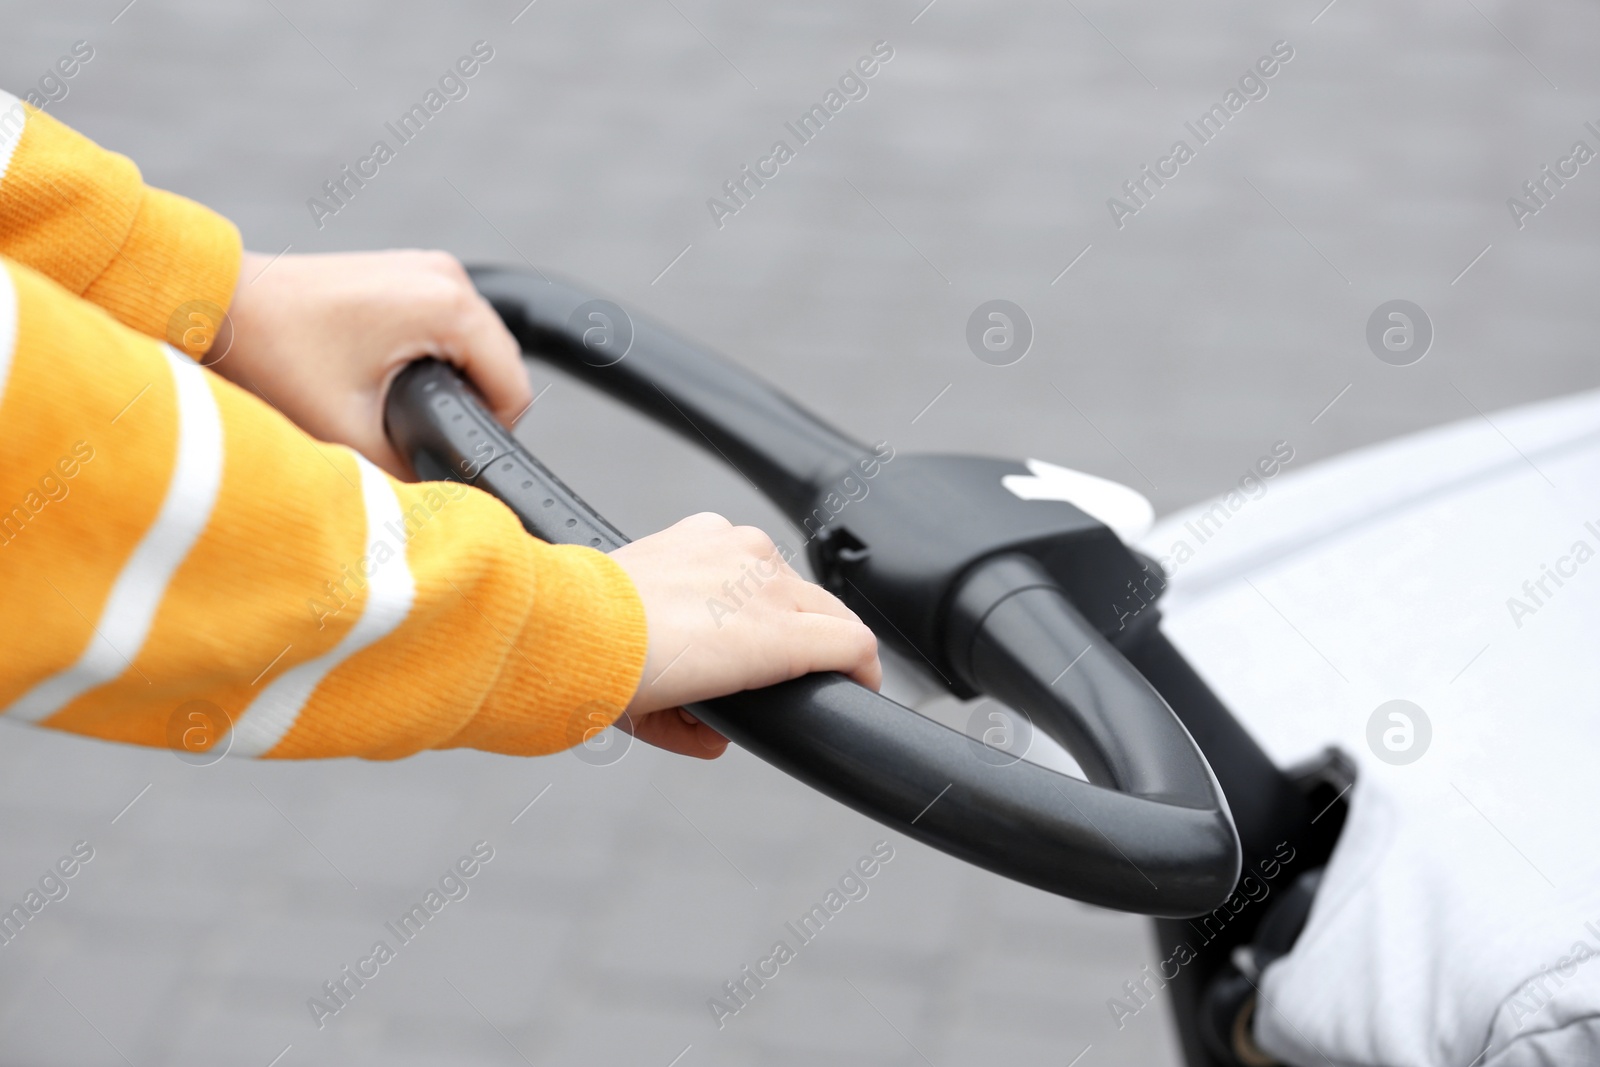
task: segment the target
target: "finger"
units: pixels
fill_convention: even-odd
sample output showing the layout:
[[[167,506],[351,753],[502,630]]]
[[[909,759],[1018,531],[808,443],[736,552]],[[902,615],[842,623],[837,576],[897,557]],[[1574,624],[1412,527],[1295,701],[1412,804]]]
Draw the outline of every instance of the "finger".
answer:
[[[521,358],[520,348],[490,304],[469,290],[463,296],[465,307],[456,327],[456,335],[449,339],[454,350],[452,361],[463,370],[482,394],[491,411],[503,425],[510,427],[532,402],[533,392]]]
[[[704,759],[715,759],[726,750],[729,742],[709,727],[678,709],[667,709],[635,718],[632,731],[635,736],[657,747],[682,755]]]
[[[716,512],[704,511],[689,515],[675,523],[670,528],[681,527],[687,530],[721,530],[731,528],[731,523],[726,518]]]
[[[790,592],[797,610],[814,614],[823,615],[849,622],[861,623],[859,616],[835,596],[817,584],[798,578],[792,585]]]
[[[811,584],[796,571],[784,554],[786,550],[783,546],[774,543],[769,547],[755,553],[753,564],[757,574],[764,582],[779,578],[793,582]]]
[[[777,544],[766,531],[752,525],[741,525],[728,528],[725,546],[730,565],[738,561],[741,572],[751,572],[763,584],[778,579],[789,581],[803,581],[787,560],[785,547]]]
[[[722,735],[712,727],[702,722],[688,711],[682,708],[677,708],[678,714],[685,723],[695,728],[702,746],[709,750],[713,750],[719,755],[725,750],[729,743],[729,739]]]
[[[458,257],[442,250],[430,250],[414,249],[405,251],[416,257],[425,267],[454,280],[470,283],[470,276]]]
[[[716,758],[722,755],[729,746],[730,741],[711,727],[703,723],[696,723],[695,730],[702,750],[707,754],[701,757],[707,759]]]
[[[876,691],[882,685],[882,668],[877,653],[877,643],[872,631],[858,621],[851,622],[827,615],[811,613],[798,613],[789,621],[795,635],[790,645],[794,658],[789,662],[792,676],[827,671],[844,673],[863,686]]]

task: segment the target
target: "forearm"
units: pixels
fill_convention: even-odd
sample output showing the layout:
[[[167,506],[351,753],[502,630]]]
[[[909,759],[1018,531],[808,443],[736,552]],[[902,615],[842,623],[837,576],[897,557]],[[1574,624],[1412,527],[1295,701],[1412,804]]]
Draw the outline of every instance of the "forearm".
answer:
[[[504,506],[465,486],[399,484],[345,447],[317,444],[258,399],[122,327],[30,271],[11,265],[1,280],[16,311],[15,343],[5,357],[0,403],[0,623],[9,651],[0,665],[0,704],[11,718],[113,740],[167,746],[173,714],[190,700],[206,700],[234,723],[235,754],[293,758],[355,755],[386,759],[433,747],[466,745],[522,754],[556,751],[582,738],[569,727],[599,707],[609,722],[634,693],[646,649],[642,607],[626,574],[596,551],[549,547],[528,537]],[[57,462],[82,451],[70,474]]]
[[[126,157],[106,150],[42,112],[0,90],[0,255],[39,271],[70,292],[100,306],[135,331],[167,341],[195,358],[209,345],[236,285],[241,255],[240,238],[234,225],[199,204],[144,184],[137,167]]]

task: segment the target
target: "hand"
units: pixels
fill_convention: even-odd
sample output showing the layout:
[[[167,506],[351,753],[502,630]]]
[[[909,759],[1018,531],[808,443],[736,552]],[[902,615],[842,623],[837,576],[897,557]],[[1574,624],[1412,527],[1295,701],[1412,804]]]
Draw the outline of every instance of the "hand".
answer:
[[[651,743],[682,754],[714,759],[726,748],[727,740],[680,708],[682,704],[766,686],[814,672],[839,670],[876,691],[883,679],[874,636],[853,612],[822,588],[801,578],[786,562],[770,538],[756,527],[735,527],[719,515],[703,512],[610,553],[634,581],[644,606],[649,636],[644,673],[628,709],[634,734]]]
[[[247,251],[232,304],[205,361],[220,374],[260,395],[315,438],[351,446],[396,477],[413,477],[408,465],[391,447],[383,430],[383,405],[389,384],[402,367],[421,356],[433,355],[460,367],[480,390],[494,415],[508,428],[533,399],[517,344],[487,302],[478,295],[458,260],[444,252],[391,251],[371,253],[280,256],[274,261]]]

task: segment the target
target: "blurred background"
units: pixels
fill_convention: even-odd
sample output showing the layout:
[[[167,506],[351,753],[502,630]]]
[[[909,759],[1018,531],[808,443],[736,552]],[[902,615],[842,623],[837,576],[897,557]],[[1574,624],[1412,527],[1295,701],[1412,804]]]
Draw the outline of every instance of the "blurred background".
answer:
[[[0,85],[22,96],[81,40],[94,50],[49,111],[140,164],[148,181],[199,199],[238,221],[249,247],[267,253],[436,245],[464,258],[553,269],[736,357],[857,436],[897,448],[1038,456],[1128,483],[1166,512],[1225,489],[1279,440],[1293,444],[1295,466],[1426,427],[1598,384],[1600,164],[1586,165],[1520,226],[1506,202],[1600,123],[1594,5],[1496,0],[1145,3],[922,0],[742,4],[724,0],[549,0],[443,4],[258,0],[232,5],[102,0],[5,6]],[[17,1064],[791,1064],[1174,1064],[1175,1048],[1162,1002],[1117,1023],[1106,1005],[1158,957],[1145,923],[1005,883],[904,839],[870,888],[720,1029],[706,1005],[887,832],[737,751],[708,766],[638,747],[600,761],[437,754],[383,763],[187,765],[172,755],[7,727],[0,748],[0,899],[9,904],[79,839],[95,849],[70,891],[0,951],[0,1061]],[[623,529],[639,535],[702,508],[800,540],[738,476],[535,364],[536,403],[519,432],[538,454]],[[495,853],[454,902],[320,1030],[307,1004],[479,840]],[[759,159],[879,41],[893,57],[796,157],[720,226],[706,201]],[[306,202],[360,157],[479,40],[493,57],[338,213],[318,219]],[[1293,51],[1265,88],[1142,206],[1121,189],[1159,159],[1279,41]],[[1435,331],[1427,358],[1404,368],[1380,362],[1366,342],[1368,316],[1392,298],[1419,304]],[[1020,305],[1035,332],[1027,357],[1007,367],[979,361],[965,340],[969,315],[991,298]],[[1111,196],[1140,208],[1116,224]]]

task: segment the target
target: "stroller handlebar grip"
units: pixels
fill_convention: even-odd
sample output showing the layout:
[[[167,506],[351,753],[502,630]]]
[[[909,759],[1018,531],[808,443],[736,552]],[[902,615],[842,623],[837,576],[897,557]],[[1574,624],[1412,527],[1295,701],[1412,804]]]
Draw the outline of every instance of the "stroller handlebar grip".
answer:
[[[1097,713],[1059,730],[1086,758],[1093,781],[1080,780],[1022,760],[1000,765],[986,746],[836,674],[818,674],[697,704],[691,711],[720,733],[786,772],[871,818],[958,858],[1037,888],[1102,906],[1158,916],[1183,917],[1210,911],[1230,896],[1241,865],[1238,839],[1224,800],[1197,749],[1159,697],[1133,718],[1140,726],[1123,731],[1106,702],[1140,695],[1134,680],[1102,666],[1081,676],[1105,696]],[[395,446],[423,478],[452,478],[486,490],[507,503],[531,533],[545,540],[610,550],[628,541],[497,424],[459,373],[441,362],[424,359],[400,372],[386,400],[386,428]],[[971,626],[969,660],[982,681],[1005,675],[1000,650],[1042,603],[1003,596]],[[799,429],[810,416],[785,400],[793,425],[761,439],[778,442],[788,433],[811,449],[807,462],[832,463],[840,453],[856,454],[849,439]],[[804,484],[803,463],[782,475]],[[1050,667],[1046,657],[1030,670],[1035,678]],[[1074,711],[1064,705],[1051,712],[1055,720]],[[692,363],[694,352],[683,345],[682,360]],[[738,420],[723,412],[725,430]]]

